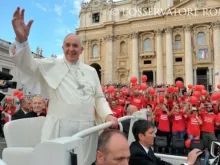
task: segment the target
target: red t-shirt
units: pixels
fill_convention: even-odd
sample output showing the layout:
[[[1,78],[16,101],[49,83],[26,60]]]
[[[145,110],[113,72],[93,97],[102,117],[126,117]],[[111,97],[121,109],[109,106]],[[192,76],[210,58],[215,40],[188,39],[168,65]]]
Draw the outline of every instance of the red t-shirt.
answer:
[[[112,109],[113,115],[117,118],[118,118],[122,117],[122,113],[120,109],[118,109],[118,106],[113,109],[112,107]]]
[[[142,107],[143,109],[143,99],[140,97],[134,97],[131,102],[131,106],[132,105],[136,106],[139,111]]]
[[[217,118],[218,122],[217,120],[218,124],[220,121],[220,113],[218,113]],[[220,124],[218,127],[216,124],[215,128],[216,130],[220,130]]]
[[[119,105],[117,107],[117,112],[118,110],[120,114],[121,112],[121,117],[124,116],[125,112],[125,110],[123,106]]]
[[[158,130],[166,132],[170,132],[170,127],[169,116],[166,114],[164,114],[162,113],[159,118],[159,121]]]
[[[201,131],[207,132],[214,133],[214,130],[215,122],[219,121],[217,120],[217,116],[214,114],[210,114],[206,113],[202,115],[202,119],[203,123],[201,129]]]
[[[172,132],[180,132],[185,131],[185,123],[183,115],[183,113],[178,113],[180,114],[174,114],[172,117]]]
[[[200,125],[197,119],[196,120],[196,116],[192,114],[190,114],[188,118],[188,123],[187,132],[189,135],[200,136]],[[199,116],[198,117],[201,121],[201,117]]]
[[[185,130],[187,128],[188,124],[187,116],[187,112],[184,112],[184,107],[181,107],[180,112],[183,116],[184,123],[185,125]]]
[[[126,99],[122,97],[119,97],[118,100],[120,102],[123,104],[127,103],[126,102]]]
[[[133,98],[129,97],[128,96],[127,101],[131,102],[133,100],[131,99]]]
[[[155,117],[155,121],[158,122],[159,122],[160,116],[162,113],[162,108],[157,108],[159,109],[154,109],[156,110]]]

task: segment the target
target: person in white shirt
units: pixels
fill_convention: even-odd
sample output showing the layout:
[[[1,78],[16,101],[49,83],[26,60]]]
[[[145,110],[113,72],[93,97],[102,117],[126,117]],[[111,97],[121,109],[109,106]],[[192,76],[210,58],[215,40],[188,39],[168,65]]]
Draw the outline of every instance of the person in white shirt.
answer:
[[[13,61],[16,65],[20,80],[20,81],[26,85],[27,89],[37,94],[41,94],[44,98],[49,98],[49,104],[46,119],[43,127],[41,140],[43,141],[66,136],[71,136],[78,132],[91,127],[97,124],[110,121],[115,125],[117,125],[117,118],[114,117],[110,108],[103,94],[97,73],[95,69],[79,61],[79,57],[83,50],[82,44],[79,37],[76,35],[71,33],[65,37],[62,48],[65,56],[63,59],[50,58],[38,59],[34,59],[31,54],[28,42],[28,38],[33,21],[34,20],[30,20],[27,25],[24,22],[24,9],[20,10],[19,6],[14,13],[12,23],[16,38],[15,43],[12,44],[9,51]],[[85,165],[89,165],[95,156],[94,153],[90,153],[90,149],[96,146],[98,134],[94,134],[85,138],[84,148],[85,152]]]

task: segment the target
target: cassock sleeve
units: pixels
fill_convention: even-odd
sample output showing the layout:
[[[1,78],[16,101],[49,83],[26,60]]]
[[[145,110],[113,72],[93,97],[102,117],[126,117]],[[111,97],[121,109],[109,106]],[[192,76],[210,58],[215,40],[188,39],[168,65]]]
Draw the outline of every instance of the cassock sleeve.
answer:
[[[105,97],[102,91],[101,85],[99,80],[98,75],[95,69],[94,70],[94,76],[96,85],[95,94],[95,104],[96,112],[101,119],[102,121],[100,122],[105,122],[105,119],[107,115],[112,114],[113,114]]]
[[[38,63],[39,59],[34,59],[33,55],[31,53],[28,42],[26,40],[25,44],[13,43],[10,47],[9,52],[10,57],[11,57],[13,62],[14,62],[16,69],[16,77],[17,77],[19,82],[23,84],[25,84],[25,86],[28,90],[29,91],[35,94],[41,94],[43,90],[45,92],[42,94],[46,95],[45,90],[46,89],[42,90],[43,86],[42,84],[45,84],[45,80],[44,80],[42,75],[40,71],[39,70]]]

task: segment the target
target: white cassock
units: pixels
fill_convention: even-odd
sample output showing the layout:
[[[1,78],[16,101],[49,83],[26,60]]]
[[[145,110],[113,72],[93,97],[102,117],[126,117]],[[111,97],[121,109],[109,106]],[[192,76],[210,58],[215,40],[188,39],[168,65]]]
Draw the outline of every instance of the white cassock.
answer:
[[[68,63],[65,59],[46,58],[42,59],[34,59],[29,47],[28,42],[22,43],[15,42],[10,48],[9,52],[17,68],[17,73],[20,81],[30,90],[40,91],[41,94],[49,98],[49,102],[48,113],[43,127],[41,140],[43,141],[66,136],[71,136],[80,131],[91,127],[98,123],[104,122],[105,118],[108,114],[113,114],[103,94],[99,80],[95,69],[85,64],[78,61],[77,63],[73,64]],[[95,152],[91,152],[91,149],[95,149],[97,145],[98,134],[96,133],[84,139],[85,155],[85,165],[90,165],[95,158]]]

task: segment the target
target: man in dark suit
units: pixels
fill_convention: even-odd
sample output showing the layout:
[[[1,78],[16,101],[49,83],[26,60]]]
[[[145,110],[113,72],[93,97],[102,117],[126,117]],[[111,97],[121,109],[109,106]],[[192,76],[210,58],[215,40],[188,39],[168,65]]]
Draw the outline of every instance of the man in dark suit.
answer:
[[[27,98],[26,98],[22,100],[20,104],[20,109],[12,116],[12,120],[15,120],[25,118],[25,115],[29,112],[31,111],[31,99]]]
[[[121,122],[121,123],[123,127],[123,131],[125,134],[128,139],[128,136],[130,127],[130,123],[131,119],[128,119]],[[130,116],[134,113],[138,111],[137,107],[133,105],[129,105],[127,108],[126,112],[126,116]]]
[[[154,127],[153,123],[150,122],[146,120],[139,120],[134,123],[132,130],[135,140],[130,146],[130,150],[131,156],[130,155],[129,165],[171,165],[170,163],[166,162],[155,156],[153,151],[151,147],[152,147],[154,140],[155,136]],[[190,152],[187,159],[187,163],[184,163],[184,165],[193,165],[195,162],[198,156],[202,153],[201,150],[197,149],[194,149],[194,150]]]

